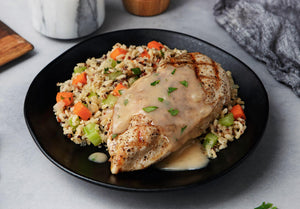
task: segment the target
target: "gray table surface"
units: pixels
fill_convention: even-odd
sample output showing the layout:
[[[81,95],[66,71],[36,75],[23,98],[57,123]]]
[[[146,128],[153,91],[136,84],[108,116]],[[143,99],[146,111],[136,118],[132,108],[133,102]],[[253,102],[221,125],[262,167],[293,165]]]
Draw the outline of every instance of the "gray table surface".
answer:
[[[73,208],[187,208],[226,209],[241,208],[250,209],[259,205],[264,201],[271,202],[280,208],[296,209],[300,207],[300,120],[300,100],[285,86],[275,81],[268,72],[264,64],[254,59],[248,54],[221,28],[215,22],[212,11],[215,1],[195,0],[172,0],[168,11],[158,16],[145,18],[131,15],[125,11],[120,0],[106,0],[106,18],[104,24],[94,35],[116,30],[132,28],[154,28],[165,29],[182,32],[205,40],[225,50],[237,57],[254,70],[265,86],[269,96],[270,108],[269,121],[263,138],[259,145],[246,161],[226,175],[206,184],[179,191],[152,193],[118,191],[94,185],[76,178],[59,169],[43,155],[33,141],[25,124],[23,113],[23,106],[26,93],[30,84],[39,71],[56,57],[83,39],[68,41],[50,39],[38,33],[31,27],[30,13],[26,0],[0,0],[0,19],[29,41],[35,46],[34,51],[19,59],[0,68],[0,175],[0,208],[6,209],[27,208]]]

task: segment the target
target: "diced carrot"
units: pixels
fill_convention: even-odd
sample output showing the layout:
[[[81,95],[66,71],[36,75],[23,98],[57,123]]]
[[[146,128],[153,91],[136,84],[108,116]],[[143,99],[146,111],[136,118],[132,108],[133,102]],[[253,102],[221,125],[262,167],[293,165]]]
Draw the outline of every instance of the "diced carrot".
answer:
[[[242,108],[241,105],[237,104],[238,105],[233,106],[231,110],[232,115],[233,113],[234,119],[241,118],[246,119],[246,117]]]
[[[113,91],[113,95],[116,96],[120,96],[121,95],[120,92],[122,89],[127,89],[127,87],[126,87],[121,83],[119,83],[115,88]]]
[[[77,86],[80,82],[83,86],[84,85],[87,83],[86,72],[84,72],[80,74],[75,77],[72,82],[72,85]]]
[[[58,102],[63,101],[66,107],[67,106],[68,106],[72,104],[73,102],[73,93],[69,92],[58,92],[56,96],[56,101]]]
[[[151,49],[152,48],[156,48],[154,49],[160,50],[165,47],[160,43],[156,41],[152,41],[148,43],[147,47]]]
[[[79,102],[74,105],[73,113],[77,115],[82,119],[84,120],[88,120],[91,116],[92,114],[91,112],[83,103]]]
[[[150,58],[150,56],[145,48],[144,50],[140,55],[140,57],[145,57]]]
[[[122,54],[125,55],[126,55],[127,51],[126,49],[121,48],[117,48],[115,49],[111,52],[110,57],[115,60],[116,60],[117,57]]]

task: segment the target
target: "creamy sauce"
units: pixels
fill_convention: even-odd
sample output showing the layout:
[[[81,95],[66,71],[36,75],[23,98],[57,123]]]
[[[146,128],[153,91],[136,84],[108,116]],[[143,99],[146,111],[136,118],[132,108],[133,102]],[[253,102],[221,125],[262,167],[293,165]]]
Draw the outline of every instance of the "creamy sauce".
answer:
[[[175,66],[168,65],[164,68],[159,68],[157,72],[141,78],[134,83],[132,87],[123,92],[122,96],[118,100],[114,108],[112,134],[118,134],[122,133],[128,128],[132,115],[139,114],[147,115],[152,121],[153,125],[159,126],[162,134],[167,137],[171,143],[175,144],[184,143],[189,137],[185,134],[191,132],[194,128],[199,123],[199,119],[206,117],[212,110],[211,106],[204,104],[204,94],[199,81],[196,77],[193,69],[186,66],[178,67],[174,73]],[[149,106],[154,106],[158,108],[151,112],[146,112],[142,109]],[[169,110],[178,110],[178,115],[172,115]],[[171,87],[178,88],[171,93],[167,90]],[[155,85],[152,84],[155,82],[160,82]],[[186,83],[184,85],[180,82]]]
[[[157,164],[157,167],[160,169],[170,171],[192,170],[200,169],[206,167],[209,162],[209,160],[205,154],[204,151],[203,147],[199,142],[195,140],[185,145],[179,150],[173,153],[168,157]]]
[[[108,158],[106,154],[101,152],[94,152],[96,153],[91,153],[93,154],[89,155],[88,159],[93,162],[98,163],[102,163],[106,162]]]

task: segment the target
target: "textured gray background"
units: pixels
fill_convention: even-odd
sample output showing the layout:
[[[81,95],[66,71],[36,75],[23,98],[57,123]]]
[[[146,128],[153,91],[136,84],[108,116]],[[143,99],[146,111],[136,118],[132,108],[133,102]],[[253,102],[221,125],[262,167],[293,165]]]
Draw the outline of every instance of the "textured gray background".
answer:
[[[0,68],[0,164],[0,208],[7,209],[25,208],[35,209],[70,208],[74,209],[91,208],[165,208],[246,209],[251,209],[265,201],[275,203],[279,208],[300,209],[300,160],[300,117],[299,113],[300,101],[290,89],[274,80],[267,70],[265,65],[257,61],[248,54],[215,22],[212,9],[215,2],[206,0],[172,0],[167,12],[159,16],[144,18],[131,15],[124,10],[120,0],[106,0],[106,18],[103,25],[95,34],[122,29],[143,27],[167,29],[186,33],[200,38],[220,47],[236,56],[254,70],[264,84],[269,95],[270,105],[270,116],[264,137],[259,145],[249,158],[231,172],[207,184],[173,192],[149,193],[139,193],[118,191],[100,187],[80,180],[64,172],[47,160],[34,143],[25,125],[23,114],[23,106],[25,95],[30,84],[37,73],[56,57],[81,40],[61,41],[47,38],[34,31],[31,25],[28,7],[25,0],[16,0],[12,1],[0,0],[0,19],[7,24],[32,43],[35,47],[34,52],[13,63]]]

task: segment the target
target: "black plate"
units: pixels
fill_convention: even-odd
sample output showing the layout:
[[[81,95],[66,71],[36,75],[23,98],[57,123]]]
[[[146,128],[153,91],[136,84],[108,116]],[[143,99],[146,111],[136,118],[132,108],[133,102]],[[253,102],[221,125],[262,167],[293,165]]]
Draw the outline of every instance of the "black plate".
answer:
[[[263,85],[253,71],[238,59],[224,51],[202,40],[180,33],[162,30],[150,29],[134,29],[113,32],[100,35],[84,41],[73,47],[48,64],[35,78],[31,84],[25,99],[24,110],[25,119],[30,132],[37,145],[49,160],[65,171],[77,177],[99,185],[118,189],[142,191],[155,191],[175,189],[206,182],[226,173],[242,161],[257,144],[261,138],[267,122],[268,116],[268,98]],[[152,167],[141,171],[123,173],[116,175],[111,175],[109,167],[110,163],[98,164],[89,161],[88,156],[99,149],[91,146],[87,147],[82,147],[76,145],[64,136],[62,129],[55,119],[52,108],[55,103],[55,97],[58,90],[56,83],[65,81],[70,78],[76,63],[83,62],[88,58],[93,57],[99,57],[106,53],[117,42],[129,45],[143,45],[152,40],[157,40],[167,45],[171,48],[186,49],[190,52],[197,51],[205,54],[209,56],[217,62],[221,64],[224,69],[231,71],[236,82],[240,87],[240,95],[246,103],[245,113],[247,117],[247,129],[243,136],[238,140],[230,144],[228,148],[218,153],[218,158],[211,161],[207,167],[201,170],[191,171],[171,172],[158,170]]]

